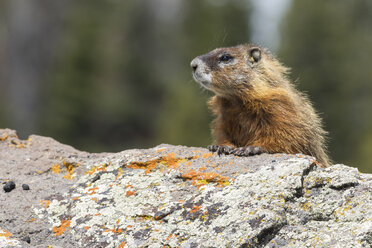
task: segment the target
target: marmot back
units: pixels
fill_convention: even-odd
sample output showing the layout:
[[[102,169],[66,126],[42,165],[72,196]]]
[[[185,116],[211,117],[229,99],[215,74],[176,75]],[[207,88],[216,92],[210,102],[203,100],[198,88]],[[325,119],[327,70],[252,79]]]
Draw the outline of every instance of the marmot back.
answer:
[[[313,156],[324,165],[329,165],[329,159],[325,151],[325,132],[322,127],[321,120],[314,110],[309,100],[304,94],[297,91],[287,78],[288,70],[266,50],[253,45],[248,44],[234,47],[216,49],[204,55],[196,57],[191,63],[194,79],[204,87],[216,94],[209,100],[209,107],[217,117],[211,126],[216,145],[210,146],[210,150],[228,154],[243,155],[254,155],[262,152],[275,153],[288,153],[292,154],[301,153]]]

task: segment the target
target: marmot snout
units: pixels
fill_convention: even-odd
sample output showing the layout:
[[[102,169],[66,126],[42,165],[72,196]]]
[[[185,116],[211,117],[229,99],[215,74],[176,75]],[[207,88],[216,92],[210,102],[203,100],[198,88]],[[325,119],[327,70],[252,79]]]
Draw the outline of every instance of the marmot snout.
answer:
[[[325,138],[326,132],[322,129],[321,120],[314,110],[309,100],[304,94],[297,91],[287,78],[288,70],[266,50],[254,45],[247,44],[234,47],[216,49],[204,55],[199,56],[191,61],[194,80],[207,89],[215,93],[215,96],[210,99],[209,106],[216,116],[212,126],[212,131],[216,145],[210,146],[210,150],[226,153],[232,153],[238,155],[251,155],[263,152],[276,153],[302,153],[316,157],[318,161],[326,165],[330,162],[325,152]]]

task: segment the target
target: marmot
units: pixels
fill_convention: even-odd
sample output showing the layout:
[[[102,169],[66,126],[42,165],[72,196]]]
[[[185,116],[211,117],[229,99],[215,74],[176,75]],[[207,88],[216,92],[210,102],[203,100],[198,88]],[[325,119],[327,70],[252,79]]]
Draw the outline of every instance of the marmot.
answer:
[[[289,69],[285,67],[267,50],[251,44],[216,49],[206,54],[197,57],[191,61],[191,65],[195,81],[205,88],[216,94],[207,103],[216,117],[212,124],[212,132],[216,144],[208,147],[211,151],[216,151],[220,153],[244,156],[259,154],[263,152],[270,153],[287,153],[292,154],[301,153],[313,156],[326,167],[330,162],[325,150],[325,132],[322,127],[321,120],[314,110],[306,95],[297,91],[287,77]]]

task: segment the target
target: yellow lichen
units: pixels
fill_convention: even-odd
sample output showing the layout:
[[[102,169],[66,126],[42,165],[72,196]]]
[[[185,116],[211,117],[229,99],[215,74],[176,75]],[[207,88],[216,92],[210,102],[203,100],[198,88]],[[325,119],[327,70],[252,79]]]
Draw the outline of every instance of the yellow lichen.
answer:
[[[120,167],[117,175],[114,181],[116,181],[123,173],[123,169],[121,168]]]

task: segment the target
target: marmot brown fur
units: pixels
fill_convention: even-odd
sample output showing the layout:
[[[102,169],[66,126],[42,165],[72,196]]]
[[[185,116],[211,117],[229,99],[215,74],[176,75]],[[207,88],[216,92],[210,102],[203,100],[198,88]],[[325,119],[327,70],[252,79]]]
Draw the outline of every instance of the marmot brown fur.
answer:
[[[329,159],[325,151],[325,132],[322,127],[321,120],[314,110],[307,96],[297,91],[287,77],[288,70],[266,50],[253,45],[248,44],[233,47],[216,49],[204,55],[196,57],[191,63],[194,79],[204,87],[216,94],[209,100],[209,107],[217,117],[211,126],[216,145],[209,146],[209,149],[220,153],[240,155],[252,155],[264,152],[273,153],[288,153],[292,154],[301,153],[313,156],[325,166],[329,164]]]

